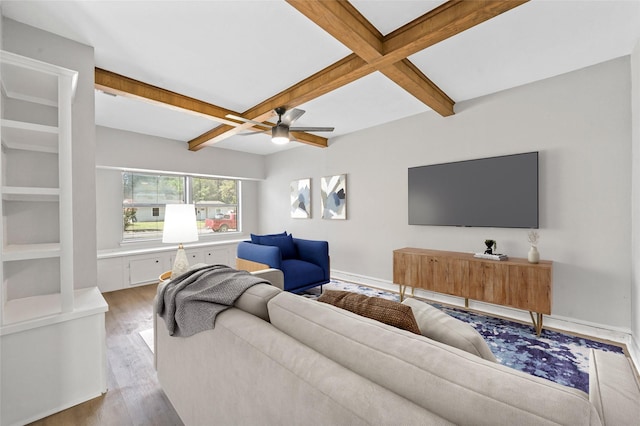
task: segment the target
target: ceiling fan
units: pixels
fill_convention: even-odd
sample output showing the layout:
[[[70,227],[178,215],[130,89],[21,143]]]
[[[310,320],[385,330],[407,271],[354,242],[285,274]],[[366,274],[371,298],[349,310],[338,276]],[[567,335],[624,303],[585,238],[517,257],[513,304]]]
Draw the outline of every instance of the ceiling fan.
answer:
[[[237,120],[261,126],[271,127],[272,139],[273,143],[281,145],[288,143],[292,138],[289,132],[330,132],[334,130],[334,127],[292,127],[291,124],[306,112],[306,111],[294,108],[287,111],[285,107],[277,107],[274,111],[278,116],[278,120],[276,124],[272,125],[251,120],[231,114],[229,114],[225,117]],[[255,133],[265,133],[263,132],[252,132]]]

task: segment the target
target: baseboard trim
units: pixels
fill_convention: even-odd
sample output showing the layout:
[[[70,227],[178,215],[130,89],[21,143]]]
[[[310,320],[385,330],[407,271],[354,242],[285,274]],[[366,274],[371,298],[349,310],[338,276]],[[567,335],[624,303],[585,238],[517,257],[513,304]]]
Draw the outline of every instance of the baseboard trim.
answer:
[[[636,367],[640,372],[640,346],[632,337],[631,330],[607,326],[555,315],[544,316],[544,326],[566,332],[589,336],[621,344],[625,346]],[[528,312],[522,310],[469,300],[469,308],[525,323],[530,323],[530,316]],[[359,284],[376,287],[388,291],[399,293],[398,285],[388,281],[362,275],[332,269],[330,275],[334,278]],[[418,289],[414,292],[416,296],[455,306],[464,307],[464,299],[460,297],[450,296]]]

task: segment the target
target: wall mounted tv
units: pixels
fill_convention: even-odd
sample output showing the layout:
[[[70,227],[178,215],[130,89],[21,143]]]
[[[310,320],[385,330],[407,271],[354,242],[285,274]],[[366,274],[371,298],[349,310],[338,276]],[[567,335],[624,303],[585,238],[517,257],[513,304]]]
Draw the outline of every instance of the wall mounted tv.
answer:
[[[539,228],[538,191],[538,152],[527,153],[408,168],[408,225],[430,225],[509,228]]]

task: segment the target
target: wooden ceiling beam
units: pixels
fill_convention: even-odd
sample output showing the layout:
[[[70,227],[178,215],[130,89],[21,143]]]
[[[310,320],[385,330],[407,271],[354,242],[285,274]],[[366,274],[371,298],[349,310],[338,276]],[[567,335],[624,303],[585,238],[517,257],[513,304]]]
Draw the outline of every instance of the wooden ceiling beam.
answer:
[[[95,88],[104,92],[161,105],[179,109],[191,113],[213,119],[221,123],[235,125],[238,123],[225,117],[228,114],[238,114],[233,111],[186,96],[173,92],[99,68],[95,68]]]
[[[438,113],[443,116],[449,116],[454,114],[454,106],[455,102],[435,84],[428,78],[412,63],[407,59],[400,61],[380,69],[379,71],[415,97]]]
[[[286,0],[289,4],[348,48],[354,53],[369,63],[383,56],[383,35],[353,6],[347,1],[294,0]]]
[[[443,116],[454,115],[454,101],[434,83],[430,80],[407,59],[403,58],[397,61],[385,61],[384,44],[386,39],[356,8],[346,1],[328,1],[286,0],[290,4],[368,63],[372,65],[405,90],[413,95],[432,109]]]
[[[383,44],[384,57],[377,64],[381,66],[394,63],[486,21],[525,3],[530,0],[496,0],[492,1],[476,0],[471,1],[451,0],[387,35]]]
[[[271,109],[255,117],[256,121],[265,122],[265,126],[261,127],[227,118],[228,114],[239,116],[238,112],[227,109],[193,98],[173,92],[103,69],[95,68],[94,75],[95,80],[94,87],[104,92],[151,103],[165,107],[175,108],[190,113],[212,119],[221,123],[217,128],[202,135],[193,140],[204,140],[213,143],[251,128],[268,131],[273,124],[265,121],[273,116]],[[316,146],[327,146],[327,139],[314,135],[303,133],[296,133],[297,140]],[[220,132],[224,130],[225,137],[220,138],[216,132]],[[193,141],[189,141],[190,148]]]

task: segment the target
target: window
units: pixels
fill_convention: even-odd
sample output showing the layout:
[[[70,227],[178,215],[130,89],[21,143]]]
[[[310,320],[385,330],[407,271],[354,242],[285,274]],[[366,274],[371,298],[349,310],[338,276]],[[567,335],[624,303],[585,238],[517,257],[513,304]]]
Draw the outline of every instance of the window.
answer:
[[[161,239],[164,222],[164,208],[165,204],[182,203],[195,205],[199,232],[201,236],[230,231],[239,231],[239,206],[238,202],[239,180],[181,175],[165,175],[124,171],[122,175],[123,193],[123,241],[134,241],[156,239]]]

